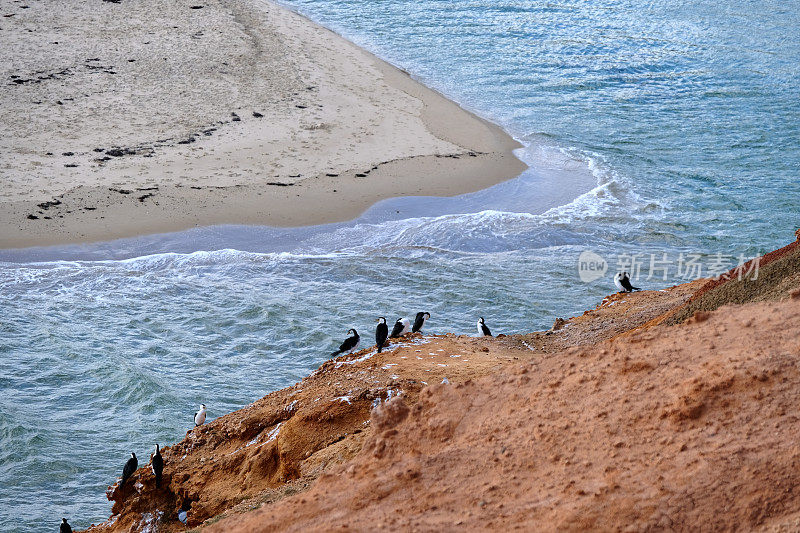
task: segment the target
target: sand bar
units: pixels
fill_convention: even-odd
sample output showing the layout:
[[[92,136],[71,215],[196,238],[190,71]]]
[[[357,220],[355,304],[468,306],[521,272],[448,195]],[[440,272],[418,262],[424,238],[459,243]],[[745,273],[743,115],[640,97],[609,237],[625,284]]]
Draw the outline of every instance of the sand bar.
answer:
[[[49,2],[0,0],[0,84],[0,125],[0,248],[105,240],[224,223],[294,226],[349,220],[380,199],[404,195],[453,195],[478,190],[517,175],[526,167],[510,152],[519,145],[498,127],[474,115],[334,33],[281,6],[254,0],[129,0],[88,2],[65,0],[55,10]]]

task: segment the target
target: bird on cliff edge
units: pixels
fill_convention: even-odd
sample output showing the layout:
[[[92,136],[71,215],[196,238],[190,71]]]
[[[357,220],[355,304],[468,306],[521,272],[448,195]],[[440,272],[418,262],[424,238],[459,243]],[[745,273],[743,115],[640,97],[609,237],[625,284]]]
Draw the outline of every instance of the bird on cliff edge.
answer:
[[[62,522],[60,525],[60,533],[72,533],[72,529],[66,518],[62,518]]]
[[[124,466],[122,474],[122,478],[119,485],[121,491],[125,483],[130,477],[136,471],[138,467],[138,460],[136,457],[135,453],[132,452],[130,457]]]
[[[425,324],[426,320],[430,318],[430,314],[427,312],[417,312],[414,323],[412,327],[412,333],[417,332],[422,330]]]
[[[347,333],[349,335],[343,342],[340,346],[339,349],[331,354],[331,357],[334,357],[340,354],[345,353],[351,353],[356,350],[360,342],[360,337],[355,329],[349,329]]]
[[[388,336],[388,326],[385,317],[377,317],[378,324],[376,327],[375,336],[377,348],[377,352],[381,353],[383,347],[387,340]]]
[[[403,336],[411,331],[411,324],[409,318],[399,318],[394,325],[394,326],[390,335],[391,338],[395,338]]]
[[[164,464],[163,458],[160,452],[158,443],[154,446],[156,447],[155,452],[151,460],[151,468],[153,473],[155,477],[155,484],[156,488],[159,488],[161,482]]]
[[[206,405],[201,403],[200,410],[195,413],[194,418],[195,427],[203,425],[206,419]]]
[[[623,272],[621,273],[617,273],[614,277],[614,282],[616,286],[619,290],[619,292],[631,292],[637,290],[641,290],[640,288],[632,286],[629,276],[627,272]]]
[[[490,329],[486,325],[483,317],[480,317],[477,323],[477,327],[479,335],[482,336],[492,336]]]

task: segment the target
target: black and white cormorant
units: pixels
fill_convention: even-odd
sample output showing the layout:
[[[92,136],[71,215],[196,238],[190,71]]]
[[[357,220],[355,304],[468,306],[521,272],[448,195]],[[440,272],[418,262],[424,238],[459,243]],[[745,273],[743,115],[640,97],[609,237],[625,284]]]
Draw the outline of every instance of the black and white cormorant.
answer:
[[[490,329],[486,325],[483,317],[480,317],[477,323],[477,326],[478,332],[480,336],[492,336]]]
[[[351,329],[347,331],[348,336],[343,342],[340,346],[339,349],[331,354],[331,357],[334,357],[340,354],[345,353],[350,353],[356,350],[360,342],[360,337],[355,329]]]
[[[194,418],[195,427],[203,425],[206,419],[206,405],[201,403],[200,410],[195,413]]]
[[[377,350],[378,353],[381,353],[382,349],[386,342],[388,337],[388,326],[385,317],[378,317],[378,324],[376,327],[375,335]]]
[[[617,273],[614,278],[614,282],[616,286],[619,290],[619,292],[631,292],[635,290],[641,290],[640,288],[632,286],[629,276],[627,272],[623,272],[621,273]]]
[[[418,312],[411,330],[413,334],[413,332],[417,332],[422,330],[425,324],[426,320],[430,318],[430,314],[427,312]]]
[[[411,331],[411,324],[409,318],[399,318],[395,324],[390,335],[391,338],[395,338],[403,336]]]
[[[151,461],[151,468],[153,473],[155,477],[155,483],[156,489],[160,487],[163,472],[164,462],[159,450],[159,446],[160,445],[156,444],[156,449]]]
[[[138,460],[136,457],[135,453],[132,452],[130,457],[124,466],[122,474],[122,478],[119,485],[120,490],[123,488],[125,483],[138,468]]]

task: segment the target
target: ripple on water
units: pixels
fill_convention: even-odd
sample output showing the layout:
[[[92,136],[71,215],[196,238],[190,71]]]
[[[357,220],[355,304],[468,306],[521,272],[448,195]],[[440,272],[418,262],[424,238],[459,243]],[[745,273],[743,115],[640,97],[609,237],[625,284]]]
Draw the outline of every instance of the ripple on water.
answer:
[[[800,224],[799,154],[798,40],[774,37],[794,35],[799,4],[696,1],[693,5],[625,0],[589,2],[392,0],[384,2],[293,0],[291,4],[408,70],[465,105],[506,126],[526,146],[518,154],[532,167],[517,179],[453,199],[414,198],[382,201],[354,222],[296,229],[225,227],[53,251],[1,252],[0,270],[0,520],[14,532],[49,531],[53,517],[68,516],[78,528],[107,519],[110,510],[104,494],[132,450],[145,457],[155,442],[165,444],[181,440],[199,403],[207,403],[212,419],[302,378],[322,362],[352,326],[371,336],[375,316],[408,316],[419,310],[430,311],[429,332],[473,332],[475,316],[486,316],[497,333],[549,328],[554,317],[578,314],[614,289],[609,283],[581,284],[574,274],[578,253],[588,248],[610,259],[621,253],[681,252],[753,254],[782,245]]]

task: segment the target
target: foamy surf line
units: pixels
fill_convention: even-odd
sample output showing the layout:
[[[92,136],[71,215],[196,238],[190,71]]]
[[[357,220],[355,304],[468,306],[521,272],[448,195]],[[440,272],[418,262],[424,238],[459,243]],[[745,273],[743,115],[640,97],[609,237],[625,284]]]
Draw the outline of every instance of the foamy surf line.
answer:
[[[0,250],[0,261],[10,263],[39,263],[59,261],[84,261],[125,260],[172,253],[185,254],[204,251],[230,250],[274,254],[277,260],[282,252],[294,257],[323,258],[331,253],[340,254],[341,250],[371,243],[378,246],[390,245],[391,235],[385,239],[385,232],[399,233],[423,221],[442,221],[445,217],[460,216],[465,222],[486,212],[497,212],[510,217],[543,215],[557,218],[562,210],[577,202],[585,209],[595,202],[600,210],[605,199],[593,198],[592,193],[605,185],[609,178],[607,172],[598,172],[590,160],[568,159],[570,164],[555,168],[542,161],[531,161],[531,167],[518,177],[477,192],[451,197],[397,197],[378,202],[357,218],[348,222],[289,228],[278,228],[269,226],[223,225],[200,227],[177,232],[141,236],[102,242]],[[349,232],[355,237],[361,227],[370,228],[370,233],[365,232],[356,240],[339,243],[326,243],[326,237]],[[319,244],[328,250],[297,251],[299,243]],[[574,166],[580,163],[584,165],[578,172]],[[565,179],[569,181],[570,186],[564,187]]]

